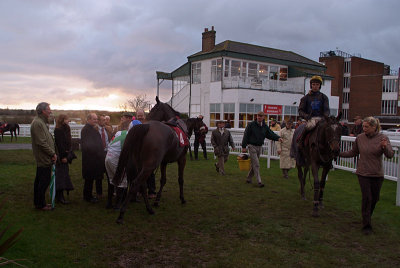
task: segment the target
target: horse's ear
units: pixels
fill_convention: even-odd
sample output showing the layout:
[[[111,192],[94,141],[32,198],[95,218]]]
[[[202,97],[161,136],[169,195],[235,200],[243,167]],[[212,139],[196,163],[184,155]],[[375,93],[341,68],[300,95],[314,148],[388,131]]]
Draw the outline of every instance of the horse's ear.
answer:
[[[159,96],[156,96],[156,100],[157,104],[160,102],[159,98],[157,97]]]
[[[341,121],[340,120],[342,116],[342,112],[341,110],[336,118],[337,121]]]

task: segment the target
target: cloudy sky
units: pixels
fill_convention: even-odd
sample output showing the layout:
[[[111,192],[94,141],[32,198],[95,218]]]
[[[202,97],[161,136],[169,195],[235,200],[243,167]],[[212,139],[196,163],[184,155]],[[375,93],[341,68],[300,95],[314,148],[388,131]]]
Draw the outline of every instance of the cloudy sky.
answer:
[[[400,0],[301,0],[252,0],[248,1],[226,0],[204,0],[200,1],[182,0],[150,0],[146,1],[124,0],[0,0],[0,108],[25,109],[35,109],[37,102],[48,101],[53,109],[95,109],[120,110],[120,105],[140,94],[145,94],[153,103],[156,92],[156,71],[170,72],[186,62],[188,56],[201,50],[201,34],[206,27],[215,26],[217,43],[230,40],[293,51],[318,62],[319,52],[338,49],[352,54],[357,52],[364,58],[386,63],[398,71],[400,64],[400,22],[399,18]],[[170,85],[166,84],[161,90],[161,100],[168,101],[170,92]]]

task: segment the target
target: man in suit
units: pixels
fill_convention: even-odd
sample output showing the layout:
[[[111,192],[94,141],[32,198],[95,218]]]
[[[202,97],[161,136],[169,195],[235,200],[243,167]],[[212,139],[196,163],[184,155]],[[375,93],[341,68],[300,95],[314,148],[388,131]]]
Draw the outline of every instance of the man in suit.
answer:
[[[228,160],[229,154],[229,149],[228,145],[230,145],[234,151],[235,147],[234,144],[233,139],[230,132],[225,127],[225,122],[221,120],[217,122],[217,129],[214,130],[211,135],[211,141],[212,145],[214,148],[214,154],[218,157],[218,161],[215,165],[216,169],[221,175],[225,175],[224,164]]]
[[[83,197],[85,201],[89,202],[94,203],[98,202],[98,199],[92,195],[93,185],[94,180],[100,180],[103,178],[104,170],[104,149],[102,139],[100,134],[98,130],[96,129],[98,121],[98,116],[94,113],[90,113],[87,117],[87,121],[86,125],[82,128],[81,135],[82,164],[82,175],[84,180],[85,180],[83,192]],[[101,194],[97,186],[96,191],[98,195]]]

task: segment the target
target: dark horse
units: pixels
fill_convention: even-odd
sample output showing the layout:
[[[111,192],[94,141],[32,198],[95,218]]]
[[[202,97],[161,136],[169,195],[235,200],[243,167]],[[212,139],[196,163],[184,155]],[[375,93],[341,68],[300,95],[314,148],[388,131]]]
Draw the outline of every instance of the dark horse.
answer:
[[[188,137],[189,141],[194,131],[194,126],[198,127],[200,123],[200,128],[202,124],[202,119],[198,118],[189,118],[185,121],[188,127]],[[194,160],[193,159],[190,142],[188,147],[189,151],[190,160]],[[199,130],[199,128],[196,129]],[[191,127],[192,125],[193,127]]]
[[[11,137],[11,143],[13,139],[13,135],[17,141],[17,129],[18,131],[18,136],[19,134],[20,128],[18,124],[16,123],[5,123],[1,125],[0,126],[0,132],[2,136],[1,142],[2,141],[4,140],[4,136],[3,136],[5,132],[10,131]]]
[[[300,190],[301,196],[305,201],[305,196],[304,189],[306,177],[311,165],[312,174],[314,179],[314,192],[313,211],[312,215],[315,217],[319,217],[319,208],[323,208],[323,194],[325,186],[327,174],[332,167],[332,161],[338,157],[340,151],[341,125],[339,122],[341,115],[339,112],[339,116],[335,118],[334,116],[326,117],[320,121],[318,123],[314,130],[310,133],[306,139],[306,143],[303,149],[299,150],[297,147],[296,139],[303,130],[305,125],[300,126],[295,132],[292,144],[293,144],[297,152],[296,157],[296,164],[298,172],[298,176],[300,183]],[[323,169],[321,179],[319,179],[318,172],[321,166]]]
[[[181,145],[182,137],[178,138],[178,136],[172,127],[159,121],[172,121],[186,131],[187,126],[183,120],[176,119],[180,114],[168,105],[159,101],[158,96],[156,99],[157,103],[151,110],[147,117],[149,121],[144,124],[134,126],[128,133],[121,153],[115,175],[113,179],[115,185],[119,184],[123,176],[126,172],[129,188],[128,193],[121,207],[117,223],[123,223],[123,219],[127,205],[132,198],[140,191],[143,197],[147,211],[151,214],[155,214],[149,203],[146,192],[146,180],[155,169],[159,166],[161,171],[160,187],[153,206],[158,206],[161,196],[163,188],[166,182],[166,168],[168,163],[178,162],[178,179],[180,190],[180,199],[182,204],[186,203],[183,193],[183,175],[186,162],[186,154],[188,147]],[[187,120],[190,129],[197,129],[201,127],[201,121]]]

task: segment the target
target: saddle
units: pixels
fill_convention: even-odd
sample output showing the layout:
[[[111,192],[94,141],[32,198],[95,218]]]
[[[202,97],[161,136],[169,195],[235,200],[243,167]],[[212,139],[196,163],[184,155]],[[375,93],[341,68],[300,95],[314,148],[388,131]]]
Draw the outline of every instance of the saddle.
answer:
[[[179,118],[173,118],[166,122],[165,123],[165,124],[172,128],[174,131],[179,141],[179,143],[180,147],[184,147],[189,145],[189,141],[187,132],[187,128],[184,122]]]

